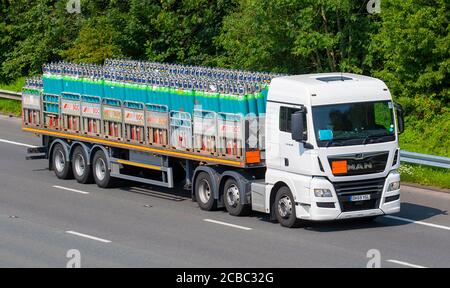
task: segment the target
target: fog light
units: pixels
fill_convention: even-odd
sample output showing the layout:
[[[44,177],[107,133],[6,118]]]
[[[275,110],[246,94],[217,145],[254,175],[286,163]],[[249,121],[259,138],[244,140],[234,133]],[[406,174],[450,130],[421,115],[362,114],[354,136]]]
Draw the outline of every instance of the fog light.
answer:
[[[314,189],[314,195],[317,197],[332,197],[332,194],[330,190],[328,189]]]
[[[393,182],[389,184],[388,191],[392,191],[400,189],[400,181],[395,181],[397,182]]]

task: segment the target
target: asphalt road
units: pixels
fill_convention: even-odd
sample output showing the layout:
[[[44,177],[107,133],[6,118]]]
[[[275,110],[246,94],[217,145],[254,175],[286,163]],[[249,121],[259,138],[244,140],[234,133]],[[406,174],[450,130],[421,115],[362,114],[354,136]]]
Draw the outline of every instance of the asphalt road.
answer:
[[[49,171],[45,160],[25,161],[26,147],[20,144],[39,145],[39,137],[20,131],[20,120],[0,116],[0,267],[65,267],[70,259],[66,256],[70,249],[77,249],[81,256],[81,267],[365,267],[370,259],[367,255],[370,249],[379,250],[382,267],[450,267],[450,194],[436,192],[404,186],[402,190],[402,212],[393,217],[382,217],[369,224],[358,221],[320,223],[309,223],[302,228],[287,229],[268,221],[266,215],[254,213],[251,217],[232,217],[224,211],[208,212],[202,211],[189,199],[189,195],[179,189],[165,190],[161,188],[133,186],[105,190],[93,185],[80,185],[74,180],[60,181]]]

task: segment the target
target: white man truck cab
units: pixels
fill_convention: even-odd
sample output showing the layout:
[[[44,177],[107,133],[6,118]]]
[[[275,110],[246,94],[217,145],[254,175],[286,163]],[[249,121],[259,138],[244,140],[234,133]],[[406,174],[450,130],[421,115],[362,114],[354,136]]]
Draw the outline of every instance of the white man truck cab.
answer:
[[[298,224],[298,218],[317,221],[365,217],[372,219],[380,215],[400,212],[400,176],[397,171],[400,161],[399,157],[398,134],[404,129],[400,106],[395,104],[386,85],[380,80],[369,77],[351,74],[317,74],[309,75],[290,76],[273,79],[269,90],[266,119],[266,171],[264,183],[253,183],[252,200],[253,208],[263,212],[269,212],[284,226],[291,227]]]

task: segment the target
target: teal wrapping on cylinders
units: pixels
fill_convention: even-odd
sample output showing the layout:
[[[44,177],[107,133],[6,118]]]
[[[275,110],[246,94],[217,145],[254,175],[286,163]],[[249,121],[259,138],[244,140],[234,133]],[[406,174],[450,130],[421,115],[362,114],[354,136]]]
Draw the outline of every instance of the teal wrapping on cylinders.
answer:
[[[126,100],[125,91],[125,84],[122,82],[115,82],[117,83],[113,83],[111,87],[112,91],[112,98],[118,99],[124,101]]]
[[[44,75],[43,80],[44,91],[47,93],[52,94],[57,94],[57,95],[64,91],[63,80],[62,76],[48,75]]]
[[[262,90],[262,91],[258,93],[255,95],[257,104],[258,112],[258,116],[261,116],[265,114],[266,113],[267,97],[267,90]]]
[[[128,60],[107,60],[104,65],[86,64],[78,64],[63,62],[48,64],[44,65],[44,73],[42,84],[44,93],[59,95],[63,92],[95,96],[102,98],[116,99],[122,102],[126,101],[165,106],[170,111],[186,112],[192,114],[194,109],[241,115],[251,114],[259,117],[266,113],[268,86],[272,78],[283,75],[205,67],[186,66],[175,64],[152,63]]]
[[[220,94],[218,93],[213,92],[195,91],[194,94],[194,99],[195,109],[205,110],[210,111],[220,111]]]
[[[249,114],[258,115],[258,111],[257,102],[255,95],[256,94],[247,94],[246,97],[247,102],[248,106],[248,112]]]
[[[104,88],[104,80],[100,79],[95,79],[83,78],[82,81],[83,86],[83,90],[82,94],[89,95],[93,95],[101,97],[105,97]]]
[[[83,92],[83,81],[81,78],[71,77],[63,77],[63,80],[64,92],[80,94],[84,93]]]

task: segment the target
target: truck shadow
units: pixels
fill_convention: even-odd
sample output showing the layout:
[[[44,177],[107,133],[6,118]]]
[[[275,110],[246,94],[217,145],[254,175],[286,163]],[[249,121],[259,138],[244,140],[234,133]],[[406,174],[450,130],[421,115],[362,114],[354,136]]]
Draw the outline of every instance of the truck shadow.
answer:
[[[184,190],[183,191],[182,186],[174,188],[154,187],[150,185],[147,185],[135,182],[128,181],[124,181],[124,183],[118,187],[121,190],[129,192],[157,198],[161,199],[174,201],[179,202],[191,199],[190,191]]]
[[[413,223],[381,216],[371,221],[363,218],[359,219],[352,219],[335,221],[317,222],[305,221],[301,228],[312,231],[321,232],[334,232],[350,230],[375,228],[404,226],[413,224]],[[448,215],[448,211],[438,209],[426,206],[406,202],[401,204],[401,213],[393,214],[392,216],[400,217],[414,221],[423,221],[438,215]]]
[[[385,227],[394,227],[414,224],[409,222],[399,220],[381,216],[369,222],[367,219],[350,219],[334,221],[324,221],[320,222],[304,221],[299,228],[311,231],[320,232],[334,232],[350,230],[365,229]],[[125,181],[124,185],[120,185],[119,189],[125,191],[151,197],[178,202],[185,201],[191,201],[191,192],[183,189],[180,183],[174,188],[153,187],[150,185],[146,185],[129,181]],[[427,206],[406,202],[401,203],[401,212],[391,216],[394,216],[408,219],[414,221],[423,221],[439,215],[448,215],[448,211],[442,210]],[[252,212],[249,217],[275,225],[279,225],[276,221],[272,221],[267,213]],[[225,208],[212,213],[228,213]]]

